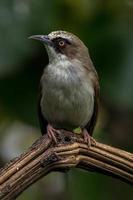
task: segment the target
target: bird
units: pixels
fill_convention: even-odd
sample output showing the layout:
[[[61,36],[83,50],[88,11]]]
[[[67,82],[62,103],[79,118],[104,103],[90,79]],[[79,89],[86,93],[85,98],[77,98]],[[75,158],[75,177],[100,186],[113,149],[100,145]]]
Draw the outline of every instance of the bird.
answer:
[[[40,82],[39,93],[38,110],[40,126],[42,134],[48,133],[49,137],[53,139],[56,144],[57,141],[54,133],[59,133],[62,129],[70,132],[74,132],[78,127],[81,131],[80,134],[83,134],[84,142],[90,145],[90,142],[96,122],[98,113],[99,101],[99,90],[100,92],[99,80],[97,72],[93,64],[89,54],[89,50],[79,37],[72,33],[65,31],[58,30],[60,31],[53,31],[47,35],[33,35],[28,38],[41,41],[45,47],[48,55],[49,61],[48,65],[44,67]]]

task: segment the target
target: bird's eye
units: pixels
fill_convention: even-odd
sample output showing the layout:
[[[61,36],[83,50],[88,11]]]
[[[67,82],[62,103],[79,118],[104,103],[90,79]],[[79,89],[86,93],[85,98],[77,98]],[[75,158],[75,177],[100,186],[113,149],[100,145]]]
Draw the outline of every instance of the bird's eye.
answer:
[[[60,40],[58,44],[59,44],[60,47],[64,47],[65,46],[65,42],[62,40]]]

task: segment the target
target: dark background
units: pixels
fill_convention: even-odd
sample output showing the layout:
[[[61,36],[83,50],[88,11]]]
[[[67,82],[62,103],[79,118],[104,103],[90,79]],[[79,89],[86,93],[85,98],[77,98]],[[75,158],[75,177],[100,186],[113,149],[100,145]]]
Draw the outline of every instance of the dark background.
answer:
[[[0,0],[0,166],[25,150],[31,145],[34,140],[40,136],[37,113],[37,96],[39,81],[43,68],[48,62],[47,54],[44,48],[40,43],[27,39],[29,35],[40,34],[47,34],[52,31],[57,30],[66,30],[74,33],[82,39],[88,47],[90,52],[91,57],[100,77],[101,95],[101,101],[99,119],[95,130],[94,137],[100,141],[123,149],[132,152],[133,148],[133,132],[132,134],[133,126],[133,0],[63,0],[47,0],[31,0]],[[62,174],[56,173],[51,174],[29,188],[18,198],[19,200],[54,199],[60,200],[65,199],[82,200],[102,200],[106,199],[111,200],[131,200],[133,195],[133,188],[129,185],[118,180],[103,175],[74,169],[69,172],[67,184]]]

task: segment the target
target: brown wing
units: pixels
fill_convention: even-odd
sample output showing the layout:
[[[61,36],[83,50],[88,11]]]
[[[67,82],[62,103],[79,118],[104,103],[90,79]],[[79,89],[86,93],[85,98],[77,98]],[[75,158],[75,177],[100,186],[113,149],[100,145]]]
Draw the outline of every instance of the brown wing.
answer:
[[[98,77],[96,77],[95,82],[93,80],[94,86],[94,92],[95,90],[94,99],[94,107],[93,114],[91,119],[88,123],[85,128],[87,129],[88,133],[92,136],[94,128],[96,124],[98,114],[98,110],[99,98],[99,93],[100,89],[99,86]]]

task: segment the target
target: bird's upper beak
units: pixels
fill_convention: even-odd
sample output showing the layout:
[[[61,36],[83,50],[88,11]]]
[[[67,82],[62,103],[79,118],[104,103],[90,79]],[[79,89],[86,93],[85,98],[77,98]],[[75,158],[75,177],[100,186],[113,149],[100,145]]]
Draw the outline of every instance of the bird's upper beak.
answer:
[[[38,40],[42,42],[47,45],[52,45],[52,42],[48,36],[49,35],[32,35],[34,36],[30,36],[29,39],[33,39]]]

